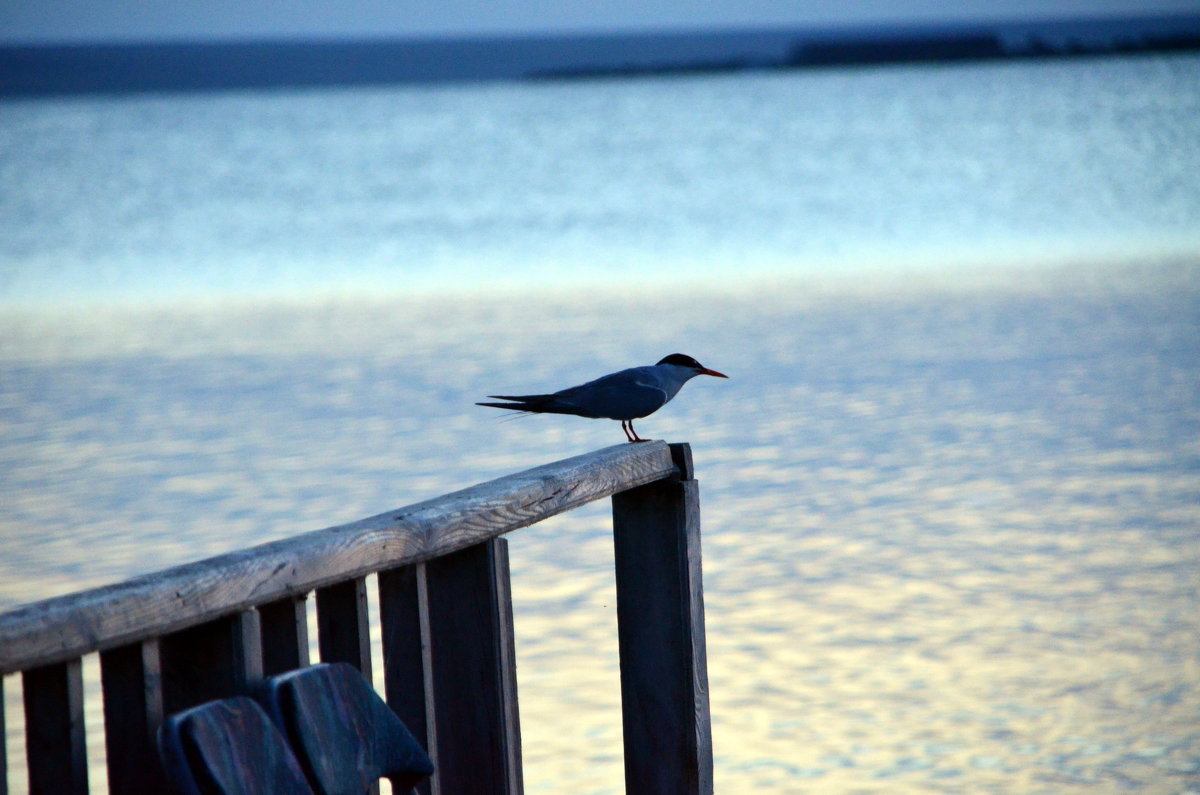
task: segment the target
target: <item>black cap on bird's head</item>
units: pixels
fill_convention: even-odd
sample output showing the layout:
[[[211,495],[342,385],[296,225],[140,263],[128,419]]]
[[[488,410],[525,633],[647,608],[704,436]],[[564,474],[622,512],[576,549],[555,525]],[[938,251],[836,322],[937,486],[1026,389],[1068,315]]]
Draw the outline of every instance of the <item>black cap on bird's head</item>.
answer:
[[[729,378],[722,373],[707,368],[702,365],[694,358],[684,354],[678,353],[673,353],[660,360],[656,365],[671,365],[689,368],[696,371],[697,374],[702,374],[724,378]]]

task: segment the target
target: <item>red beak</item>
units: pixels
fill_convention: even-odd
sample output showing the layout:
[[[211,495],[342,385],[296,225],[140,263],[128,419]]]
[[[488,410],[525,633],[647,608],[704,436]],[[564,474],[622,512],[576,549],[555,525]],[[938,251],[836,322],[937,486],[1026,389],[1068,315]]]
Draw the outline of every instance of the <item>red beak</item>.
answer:
[[[728,378],[728,376],[724,374],[717,371],[705,368],[701,368],[698,374],[706,375],[723,378]]]

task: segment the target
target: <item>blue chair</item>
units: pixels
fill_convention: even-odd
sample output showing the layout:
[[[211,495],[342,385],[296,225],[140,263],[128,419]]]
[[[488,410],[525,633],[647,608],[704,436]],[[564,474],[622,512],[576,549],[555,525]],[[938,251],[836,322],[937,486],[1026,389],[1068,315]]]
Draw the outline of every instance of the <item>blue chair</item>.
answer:
[[[389,777],[398,792],[410,789],[432,774],[435,766],[401,721],[356,668],[345,663],[317,664],[273,677],[267,681],[265,700],[273,718],[282,729],[317,795],[363,795],[381,777]]]
[[[183,795],[314,795],[298,762],[281,733],[258,703],[247,697],[236,697],[207,703],[175,714],[165,720],[158,734],[159,749],[168,777]]]

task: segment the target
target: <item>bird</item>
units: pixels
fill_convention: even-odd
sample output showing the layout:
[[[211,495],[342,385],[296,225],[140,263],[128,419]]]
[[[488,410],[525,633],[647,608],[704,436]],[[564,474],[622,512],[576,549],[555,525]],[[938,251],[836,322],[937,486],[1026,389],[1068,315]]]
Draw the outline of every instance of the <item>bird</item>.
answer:
[[[638,436],[632,421],[652,414],[672,399],[686,382],[699,375],[729,378],[724,374],[707,368],[686,354],[672,353],[652,366],[633,367],[609,374],[583,384],[547,394],[515,395],[487,395],[495,400],[510,401],[503,403],[480,402],[475,405],[539,414],[564,414],[596,419],[603,418],[619,421],[629,443],[650,441]]]

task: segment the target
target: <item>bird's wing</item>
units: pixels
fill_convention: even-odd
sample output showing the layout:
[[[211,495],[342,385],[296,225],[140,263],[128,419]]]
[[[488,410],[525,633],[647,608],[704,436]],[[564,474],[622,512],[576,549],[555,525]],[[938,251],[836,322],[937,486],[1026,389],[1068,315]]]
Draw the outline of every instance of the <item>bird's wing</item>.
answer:
[[[565,413],[573,413],[587,417],[623,420],[640,418],[649,415],[666,403],[669,397],[664,389],[659,386],[651,368],[639,367],[620,371],[581,385],[560,391],[552,396],[555,404],[574,410]]]

